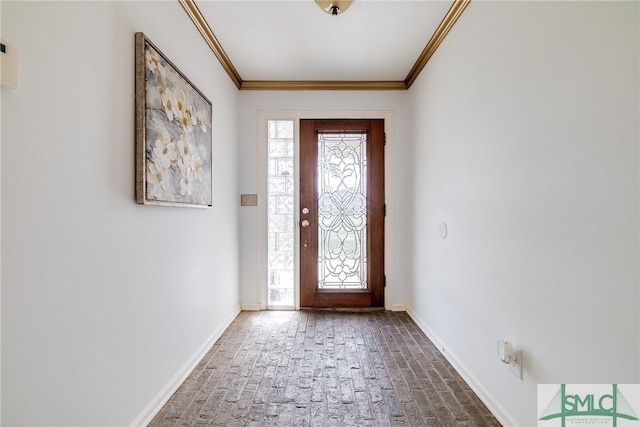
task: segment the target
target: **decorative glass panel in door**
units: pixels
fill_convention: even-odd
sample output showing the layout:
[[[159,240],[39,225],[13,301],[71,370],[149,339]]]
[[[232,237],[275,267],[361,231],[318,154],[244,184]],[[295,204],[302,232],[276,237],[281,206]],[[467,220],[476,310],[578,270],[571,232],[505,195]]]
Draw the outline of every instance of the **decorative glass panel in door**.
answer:
[[[318,289],[367,289],[367,193],[366,153],[367,133],[319,133],[318,138],[318,275]]]

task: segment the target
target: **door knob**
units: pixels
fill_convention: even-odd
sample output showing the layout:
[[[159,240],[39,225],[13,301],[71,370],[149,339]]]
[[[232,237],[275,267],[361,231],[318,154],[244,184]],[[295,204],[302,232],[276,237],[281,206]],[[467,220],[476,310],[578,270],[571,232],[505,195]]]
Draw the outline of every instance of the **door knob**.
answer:
[[[308,227],[309,225],[309,221],[305,219],[305,221],[304,219],[301,223],[302,227]]]

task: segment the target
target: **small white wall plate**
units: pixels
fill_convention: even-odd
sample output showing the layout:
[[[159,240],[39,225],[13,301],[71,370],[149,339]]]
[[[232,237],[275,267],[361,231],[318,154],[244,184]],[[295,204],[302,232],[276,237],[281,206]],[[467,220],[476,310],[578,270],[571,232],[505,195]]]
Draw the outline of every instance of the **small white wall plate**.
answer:
[[[439,234],[442,239],[444,239],[447,237],[448,231],[447,226],[445,222],[442,222],[439,227]]]

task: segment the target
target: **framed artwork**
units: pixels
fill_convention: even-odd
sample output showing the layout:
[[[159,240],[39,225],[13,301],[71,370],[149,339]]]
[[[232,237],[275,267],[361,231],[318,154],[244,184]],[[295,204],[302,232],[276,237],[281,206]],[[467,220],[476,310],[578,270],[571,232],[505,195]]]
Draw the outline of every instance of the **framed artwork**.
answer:
[[[141,204],[198,207],[212,207],[212,104],[143,33],[139,32],[135,34],[136,172],[136,202]]]

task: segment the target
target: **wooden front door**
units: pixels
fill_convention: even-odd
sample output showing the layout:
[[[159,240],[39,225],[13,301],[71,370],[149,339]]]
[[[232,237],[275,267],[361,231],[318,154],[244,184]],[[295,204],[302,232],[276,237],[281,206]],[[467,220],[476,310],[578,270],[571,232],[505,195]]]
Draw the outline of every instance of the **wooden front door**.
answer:
[[[347,308],[384,307],[384,214],[384,120],[300,120],[300,308]]]

